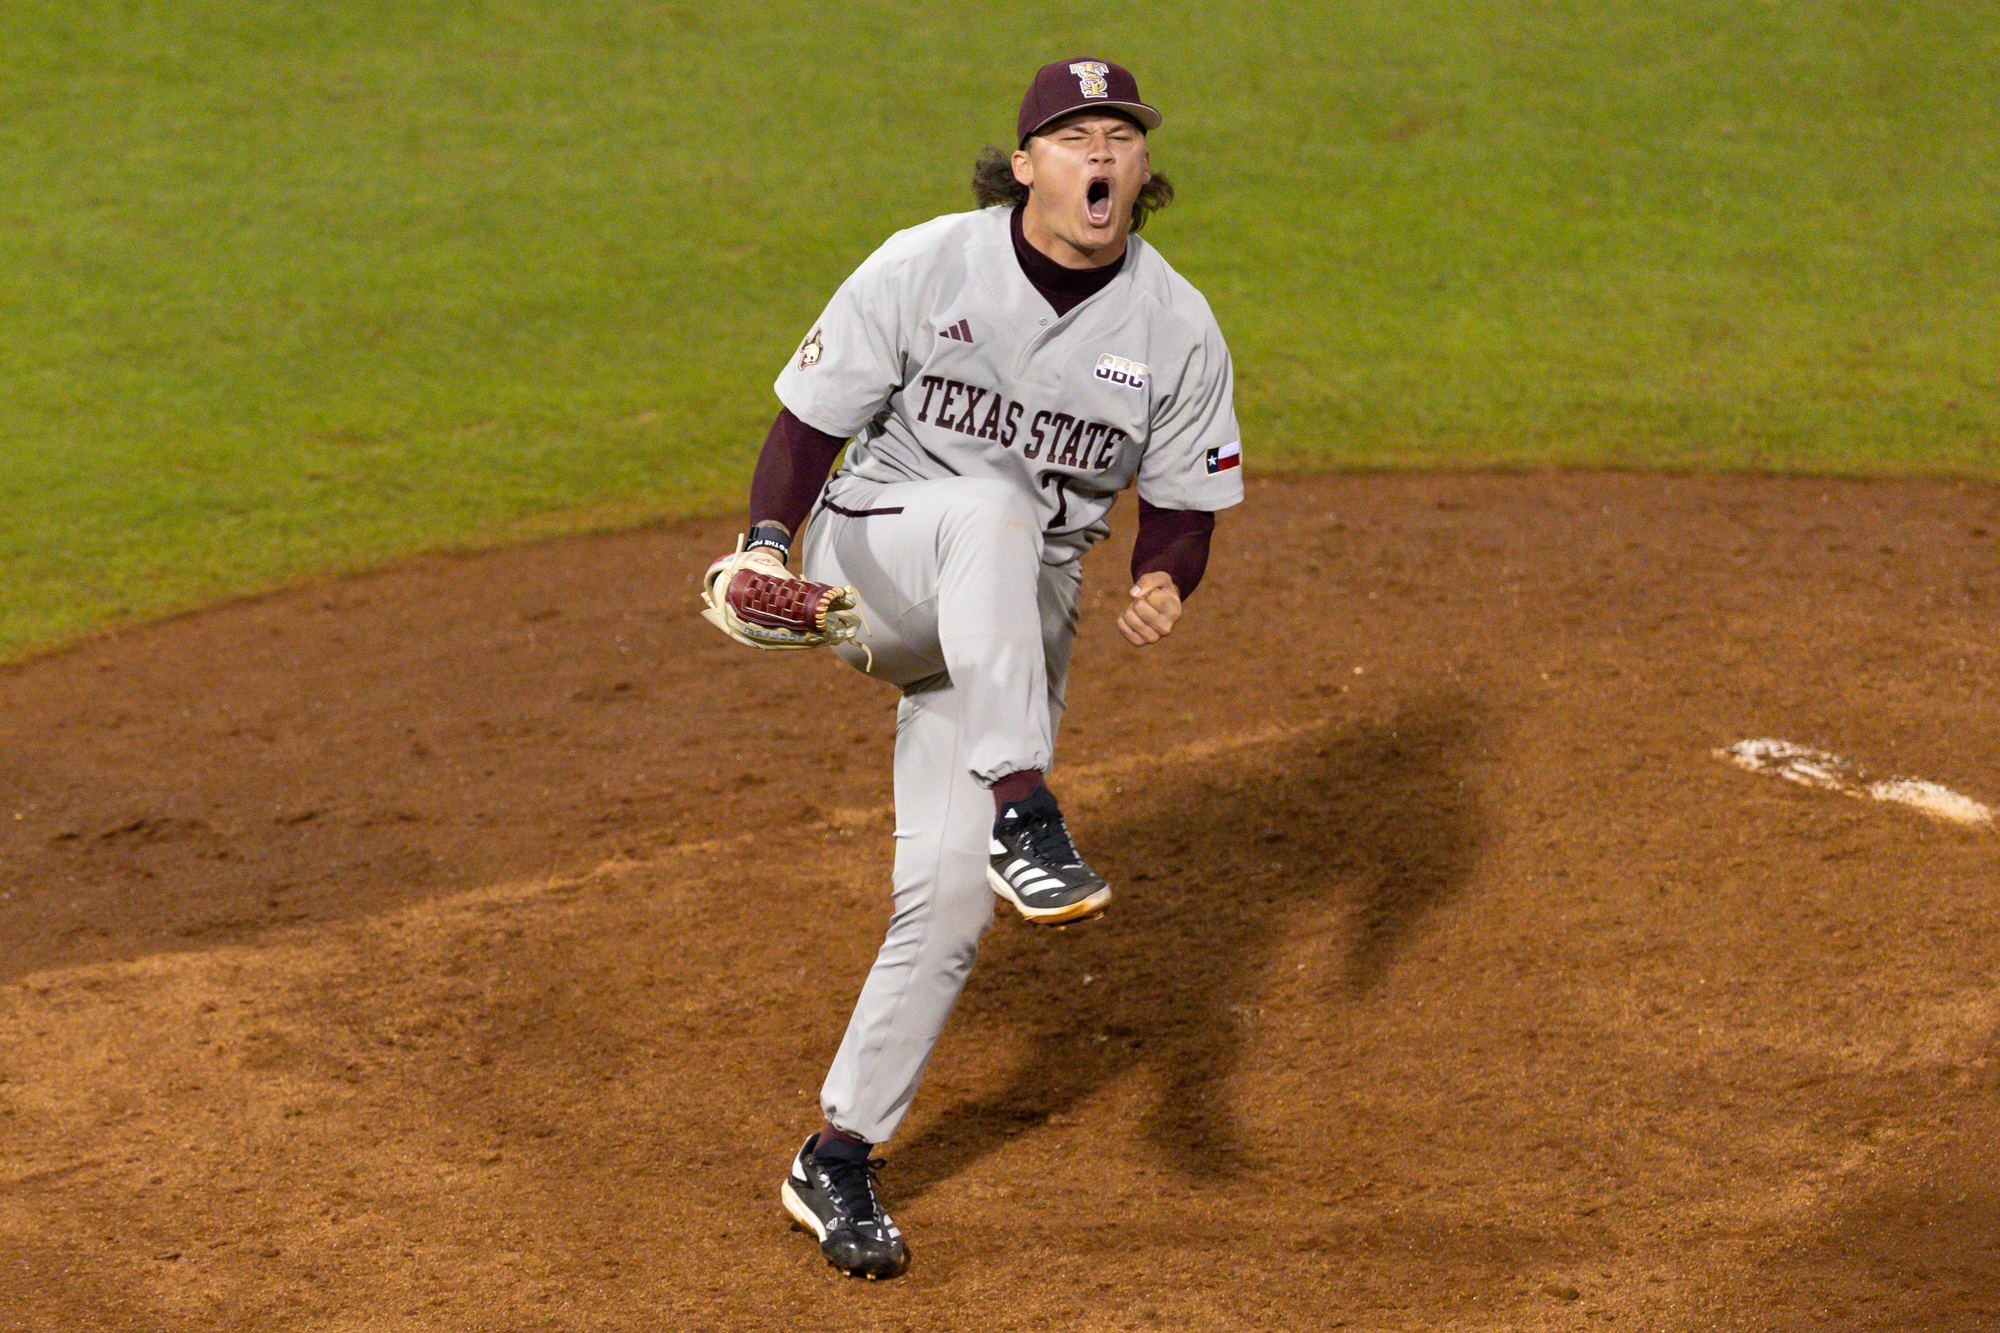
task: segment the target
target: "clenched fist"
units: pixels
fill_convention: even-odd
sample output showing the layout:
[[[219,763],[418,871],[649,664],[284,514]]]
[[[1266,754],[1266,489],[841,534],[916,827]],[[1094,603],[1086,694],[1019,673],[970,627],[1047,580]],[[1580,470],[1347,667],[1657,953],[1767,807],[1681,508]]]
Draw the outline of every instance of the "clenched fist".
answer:
[[[1162,570],[1143,574],[1130,590],[1131,602],[1119,616],[1118,627],[1131,644],[1141,646],[1157,642],[1171,631],[1182,610],[1182,602],[1171,576]]]

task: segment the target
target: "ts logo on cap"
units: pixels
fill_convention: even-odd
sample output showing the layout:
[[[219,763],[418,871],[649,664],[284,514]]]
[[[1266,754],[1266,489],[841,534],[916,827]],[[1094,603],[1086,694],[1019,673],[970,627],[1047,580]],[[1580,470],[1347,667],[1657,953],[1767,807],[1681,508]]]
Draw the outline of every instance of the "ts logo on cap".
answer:
[[[1110,71],[1105,63],[1094,61],[1085,61],[1069,65],[1069,70],[1078,77],[1079,88],[1082,95],[1088,97],[1105,97],[1108,93],[1108,85],[1104,76]]]

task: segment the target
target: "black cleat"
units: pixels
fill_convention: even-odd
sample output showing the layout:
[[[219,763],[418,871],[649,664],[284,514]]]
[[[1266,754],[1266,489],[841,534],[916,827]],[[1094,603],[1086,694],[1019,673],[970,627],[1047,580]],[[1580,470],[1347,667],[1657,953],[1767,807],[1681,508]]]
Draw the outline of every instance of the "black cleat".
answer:
[[[1014,905],[1024,918],[1035,924],[1055,925],[1097,915],[1113,896],[1109,884],[1081,860],[1071,841],[1054,796],[1044,786],[1021,801],[1006,806],[994,827],[990,849],[989,882],[995,893]]]
[[[797,1225],[816,1234],[827,1262],[847,1274],[872,1280],[899,1277],[908,1267],[910,1253],[897,1226],[875,1198],[874,1173],[887,1163],[869,1157],[868,1147],[835,1141],[824,1154],[816,1153],[817,1133],[802,1146],[781,1189],[781,1201]]]

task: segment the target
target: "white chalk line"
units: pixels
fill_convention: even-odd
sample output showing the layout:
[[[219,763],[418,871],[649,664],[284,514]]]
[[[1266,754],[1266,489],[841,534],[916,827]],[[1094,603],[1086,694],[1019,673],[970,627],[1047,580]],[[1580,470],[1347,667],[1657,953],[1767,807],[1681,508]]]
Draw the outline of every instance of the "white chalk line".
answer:
[[[1859,764],[1825,751],[1775,738],[1746,739],[1712,752],[1716,757],[1747,771],[1772,775],[1797,784],[1860,799],[1870,799],[1907,807],[1936,820],[1967,828],[1992,829],[1996,819],[1994,808],[1942,785],[1919,778],[1901,777],[1875,780]]]

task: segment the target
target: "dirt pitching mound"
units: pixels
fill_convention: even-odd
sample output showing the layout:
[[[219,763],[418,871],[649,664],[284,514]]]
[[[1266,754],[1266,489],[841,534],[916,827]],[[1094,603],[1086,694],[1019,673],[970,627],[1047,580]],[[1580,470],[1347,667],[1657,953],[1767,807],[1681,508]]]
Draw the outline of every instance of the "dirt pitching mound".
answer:
[[[721,520],[406,563],[108,636],[0,674],[0,1329],[798,1329],[1989,1330],[2000,1325],[1998,834],[1962,813],[2000,805],[2000,492],[1992,486],[1551,474],[1261,479],[1222,524],[1210,576],[1169,645],[1134,652],[1113,631],[1129,527],[1093,555],[1058,782],[1081,845],[1121,891],[1105,920],[1055,932],[999,922],[882,1183],[915,1251],[908,1277],[876,1287],[835,1278],[775,1199],[886,914],[893,695],[822,656],[752,655],[695,619],[694,575],[735,533]]]

